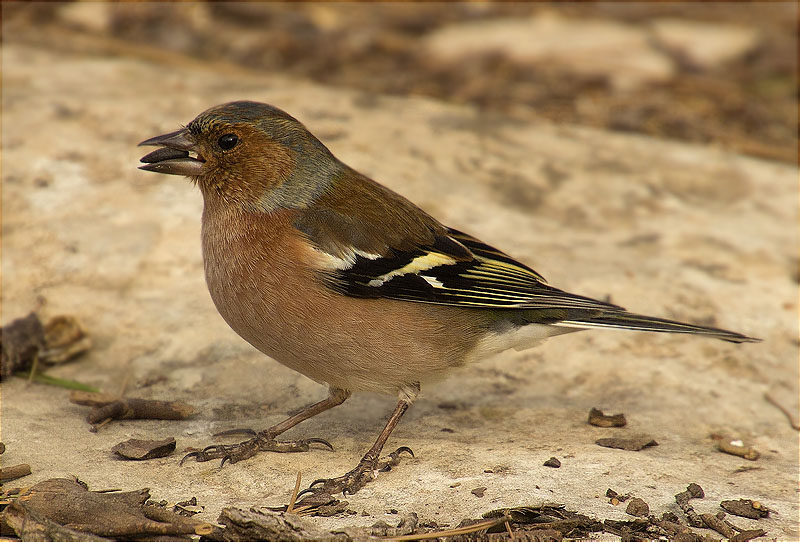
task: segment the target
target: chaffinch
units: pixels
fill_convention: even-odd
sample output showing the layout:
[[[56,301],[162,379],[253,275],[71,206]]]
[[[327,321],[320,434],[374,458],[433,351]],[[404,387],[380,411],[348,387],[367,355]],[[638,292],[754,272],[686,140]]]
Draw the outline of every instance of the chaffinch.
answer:
[[[345,401],[354,390],[399,394],[399,403],[379,437],[355,469],[337,478],[317,481],[307,492],[328,495],[341,491],[353,493],[374,477],[383,444],[420,389],[420,384],[443,376],[447,370],[510,348],[526,349],[551,336],[595,327],[703,335],[737,343],[757,340],[738,333],[631,313],[618,306],[553,288],[533,269],[468,234],[447,227],[403,197],[340,162],[299,121],[278,108],[262,103],[239,101],[210,108],[178,131],[146,140],[140,144],[160,147],[141,159],[144,170],[190,177],[203,193],[202,248],[206,280],[215,305],[226,322],[245,340],[277,361],[329,387],[329,397],[241,443],[209,447],[191,455],[201,462],[214,458],[236,462],[261,451],[306,451],[311,443],[328,443],[320,439],[277,441],[276,437],[296,424]],[[396,463],[401,448],[388,459]]]

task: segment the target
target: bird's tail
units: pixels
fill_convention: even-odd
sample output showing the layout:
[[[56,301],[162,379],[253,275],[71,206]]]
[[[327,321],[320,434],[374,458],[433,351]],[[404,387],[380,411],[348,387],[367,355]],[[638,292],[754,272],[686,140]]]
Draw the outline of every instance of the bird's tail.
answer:
[[[577,329],[611,328],[657,332],[694,334],[707,336],[735,343],[754,342],[760,342],[760,339],[750,337],[734,332],[712,327],[702,326],[621,311],[605,311],[599,313],[591,314],[572,319],[562,320],[554,325]]]

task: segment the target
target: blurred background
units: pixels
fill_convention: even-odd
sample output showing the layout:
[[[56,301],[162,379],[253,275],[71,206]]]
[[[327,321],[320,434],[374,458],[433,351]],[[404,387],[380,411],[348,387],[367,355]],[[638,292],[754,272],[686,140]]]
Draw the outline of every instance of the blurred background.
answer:
[[[359,89],[369,93],[428,96],[526,120],[540,118],[694,142],[712,143],[753,156],[787,162],[797,160],[797,11],[795,3],[595,3],[587,4],[403,3],[381,4],[335,3],[79,3],[3,4],[4,38],[51,45],[78,53],[142,56],[175,62],[196,61],[234,66],[263,73],[287,74],[330,85]]]
[[[3,462],[30,464],[37,480],[75,474],[95,489],[153,487],[153,498],[179,502],[196,495],[209,522],[228,504],[246,507],[287,502],[299,469],[306,480],[345,472],[362,453],[395,400],[361,394],[332,415],[309,420],[295,435],[331,437],[338,453],[280,454],[223,468],[109,460],[109,448],[124,439],[179,436],[179,450],[207,445],[214,432],[279,422],[289,409],[323,398],[323,387],[257,353],[223,323],[205,287],[199,237],[202,195],[181,178],[137,171],[141,140],[176,128],[213,104],[245,98],[271,102],[299,117],[341,160],[401,193],[447,224],[477,235],[543,273],[555,286],[665,317],[725,327],[763,338],[764,343],[744,347],[649,334],[581,333],[523,352],[506,352],[427,389],[392,438],[420,454],[351,501],[359,513],[329,519],[336,528],[397,518],[388,508],[454,526],[494,508],[554,500],[598,519],[631,519],[599,496],[609,488],[647,498],[654,516],[675,508],[675,493],[697,481],[711,497],[697,506],[713,506],[721,499],[755,499],[777,512],[751,528],[764,527],[771,539],[797,540],[798,433],[763,395],[768,390],[788,412],[798,413],[798,361],[797,3],[312,3],[2,2],[2,324],[35,310],[44,320],[73,315],[85,328],[92,345],[80,358],[47,368],[47,376],[84,383],[114,394],[189,402],[199,410],[191,420],[116,422],[88,433],[82,407],[68,404],[67,391],[3,379]],[[610,451],[593,444],[606,430],[584,423],[592,406],[627,414],[632,430],[652,436],[662,446],[643,453]],[[715,435],[729,435],[753,444],[764,455],[754,469],[716,450]],[[565,460],[562,470],[542,466],[551,455]]]

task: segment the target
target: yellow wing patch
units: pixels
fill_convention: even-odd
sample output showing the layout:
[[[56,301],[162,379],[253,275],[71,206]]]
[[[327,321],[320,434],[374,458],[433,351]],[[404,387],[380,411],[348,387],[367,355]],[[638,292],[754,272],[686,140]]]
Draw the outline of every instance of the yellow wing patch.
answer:
[[[415,258],[410,262],[402,267],[391,271],[369,281],[368,286],[373,287],[378,287],[395,277],[410,274],[418,274],[421,272],[445,265],[451,265],[457,263],[454,258],[444,254],[436,252],[430,252]]]

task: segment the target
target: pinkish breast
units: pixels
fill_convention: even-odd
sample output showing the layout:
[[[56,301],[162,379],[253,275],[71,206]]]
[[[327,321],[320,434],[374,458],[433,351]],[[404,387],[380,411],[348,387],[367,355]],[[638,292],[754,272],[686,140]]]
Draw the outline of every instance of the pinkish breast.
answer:
[[[203,250],[206,280],[216,307],[230,327],[256,348],[283,364],[317,381],[345,389],[394,393],[415,383],[439,377],[449,368],[460,365],[477,340],[477,332],[465,310],[383,299],[358,299],[336,293],[325,286],[312,266],[314,251],[300,233],[292,227],[293,211],[284,211],[270,215],[253,214],[207,205],[203,215]]]

